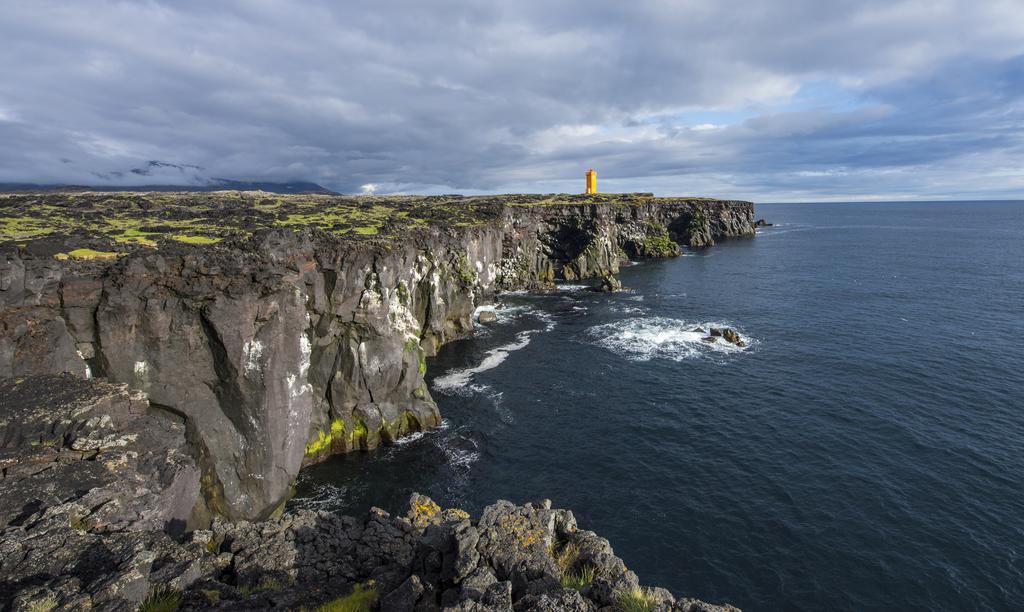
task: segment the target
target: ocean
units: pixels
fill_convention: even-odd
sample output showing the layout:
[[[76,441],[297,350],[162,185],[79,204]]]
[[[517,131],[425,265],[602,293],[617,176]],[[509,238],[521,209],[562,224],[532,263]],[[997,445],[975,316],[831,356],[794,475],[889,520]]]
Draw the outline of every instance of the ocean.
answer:
[[[1024,610],[1024,202],[758,204],[757,214],[776,224],[750,239],[733,240],[674,259],[639,262],[619,275],[628,292],[608,295],[565,284],[554,293],[501,295],[496,306],[499,322],[468,339],[449,344],[428,362],[428,382],[445,418],[442,428],[375,452],[339,456],[303,472],[293,505],[359,514],[373,505],[403,513],[411,491],[475,513],[498,498],[521,502],[546,498],[574,511],[580,526],[606,537],[644,584],[663,586],[680,595],[736,605],[747,610]],[[747,348],[701,343],[696,327],[730,326],[748,342]]]

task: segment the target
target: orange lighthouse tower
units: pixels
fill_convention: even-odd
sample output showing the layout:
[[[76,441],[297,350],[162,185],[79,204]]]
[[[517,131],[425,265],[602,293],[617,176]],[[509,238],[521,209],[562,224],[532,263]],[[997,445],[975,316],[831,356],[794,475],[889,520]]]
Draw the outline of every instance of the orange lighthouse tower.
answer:
[[[585,194],[597,194],[597,175],[596,171],[591,167],[586,173],[586,187]]]

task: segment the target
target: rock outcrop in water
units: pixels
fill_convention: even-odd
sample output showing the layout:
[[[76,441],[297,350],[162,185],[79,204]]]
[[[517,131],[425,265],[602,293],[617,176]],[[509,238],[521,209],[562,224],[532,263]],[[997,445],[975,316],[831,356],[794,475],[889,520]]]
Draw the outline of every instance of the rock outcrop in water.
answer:
[[[429,499],[414,498],[411,516],[400,519],[375,510],[364,520],[303,512],[265,520],[280,509],[301,466],[333,453],[372,448],[437,424],[441,418],[424,382],[425,356],[472,331],[474,310],[501,290],[550,288],[555,281],[597,278],[614,290],[620,260],[675,255],[681,246],[704,247],[723,237],[753,235],[753,206],[745,202],[656,198],[649,195],[343,198],[327,196],[280,196],[258,193],[199,194],[53,194],[0,196],[0,607],[16,609],[130,609],[153,592],[184,593],[185,607],[239,609],[316,605],[365,583],[386,610],[599,609],[637,583],[600,537],[576,529],[572,514],[542,505],[517,506],[500,501],[475,522],[459,511],[440,511]],[[668,609],[698,610],[702,605],[655,590],[637,592]]]

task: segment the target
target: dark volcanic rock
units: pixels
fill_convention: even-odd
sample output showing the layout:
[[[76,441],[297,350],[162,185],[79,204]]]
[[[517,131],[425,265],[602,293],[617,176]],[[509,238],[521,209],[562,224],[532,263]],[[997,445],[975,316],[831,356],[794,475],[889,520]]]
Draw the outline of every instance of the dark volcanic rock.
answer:
[[[601,292],[615,292],[622,291],[623,288],[620,280],[613,275],[607,275],[602,278],[600,284],[595,287],[595,290]]]
[[[258,523],[215,521],[210,531],[197,531],[180,543],[163,532],[122,529],[98,533],[79,526],[72,506],[53,506],[24,524],[0,530],[0,607],[22,610],[44,602],[67,609],[133,610],[150,593],[169,589],[183,593],[183,610],[313,609],[359,588],[379,595],[381,610],[594,610],[614,604],[621,589],[638,588],[638,581],[604,539],[591,532],[578,530],[571,511],[552,509],[549,502],[519,506],[503,501],[486,508],[477,522],[458,509],[443,510],[427,497],[413,495],[407,517],[395,517],[375,508],[362,519],[303,510]],[[671,610],[720,610],[692,600],[676,601],[666,590],[650,590]],[[566,572],[592,566],[596,577],[578,591],[561,585]]]
[[[30,524],[55,508],[72,515],[83,530],[102,531],[129,529],[183,531],[188,526],[199,495],[199,473],[186,442],[184,421],[179,417],[151,409],[143,393],[128,390],[126,385],[90,381],[67,374],[0,380],[0,413],[4,425],[0,437],[0,465],[4,472],[0,484],[0,527]]]
[[[676,253],[679,245],[706,246],[723,237],[753,235],[753,206],[744,202],[624,195],[352,198],[324,196],[276,196],[255,192],[210,194],[38,194],[0,196],[0,215],[12,219],[0,235],[0,377],[65,373],[106,378],[145,393],[153,407],[182,416],[201,476],[202,515],[254,520],[267,517],[282,505],[301,466],[337,453],[389,444],[408,433],[436,427],[441,417],[423,379],[426,358],[446,342],[472,333],[474,309],[500,290],[548,288],[554,281],[613,276],[626,255],[661,256]]]

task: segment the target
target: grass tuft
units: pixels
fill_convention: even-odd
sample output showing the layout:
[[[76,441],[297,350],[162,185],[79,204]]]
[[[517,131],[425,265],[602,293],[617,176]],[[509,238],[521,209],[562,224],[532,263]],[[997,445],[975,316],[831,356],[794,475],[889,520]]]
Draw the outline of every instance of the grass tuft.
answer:
[[[318,607],[315,612],[369,612],[378,599],[378,594],[374,588],[366,588],[362,585],[356,585],[352,592],[347,595],[337,598]]]
[[[616,608],[621,612],[651,612],[657,604],[657,600],[651,590],[639,586],[626,589],[621,589],[615,592]]]
[[[552,549],[551,553],[556,563],[559,567],[563,574],[567,574],[574,567],[578,560],[580,552],[579,546],[573,542],[567,542],[559,549]]]
[[[590,584],[596,576],[597,567],[590,565],[584,565],[578,572],[569,572],[562,574],[561,583],[563,587],[581,590]]]
[[[179,608],[182,602],[182,596],[180,592],[168,587],[160,587],[151,592],[147,598],[139,605],[138,612],[176,612]]]
[[[27,612],[52,612],[58,605],[57,601],[54,595],[49,595],[44,598],[37,600],[29,604],[27,608]]]

